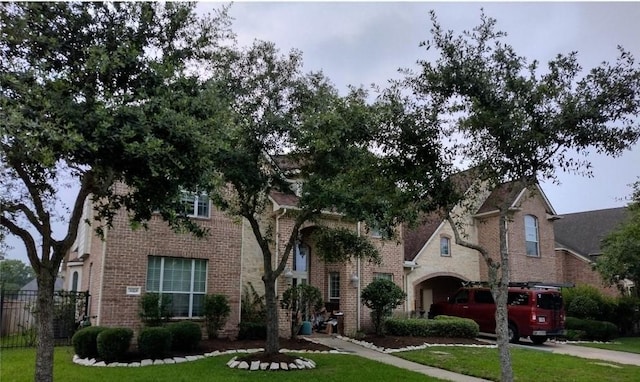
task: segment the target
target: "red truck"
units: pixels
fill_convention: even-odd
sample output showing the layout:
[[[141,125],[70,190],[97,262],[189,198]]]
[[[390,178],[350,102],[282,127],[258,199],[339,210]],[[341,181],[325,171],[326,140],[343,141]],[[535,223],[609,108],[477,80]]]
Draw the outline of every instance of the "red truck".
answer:
[[[558,337],[566,335],[565,324],[565,313],[559,284],[546,284],[534,282],[510,283],[509,287],[507,307],[508,312],[509,342],[517,343],[521,337],[529,337],[534,344],[541,344],[551,337]],[[429,318],[441,315],[457,316],[472,319],[479,325],[480,332],[495,333],[495,302],[488,287],[467,285],[461,288],[452,296],[445,301],[432,304],[429,313]]]

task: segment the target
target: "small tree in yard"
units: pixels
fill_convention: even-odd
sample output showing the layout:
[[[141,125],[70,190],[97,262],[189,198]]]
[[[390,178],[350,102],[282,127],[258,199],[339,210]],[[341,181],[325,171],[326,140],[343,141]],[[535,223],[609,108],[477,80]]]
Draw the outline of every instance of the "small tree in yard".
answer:
[[[171,309],[172,300],[171,295],[154,293],[146,293],[140,298],[139,302],[138,315],[145,326],[152,327],[160,326],[164,323],[166,323],[172,318]]]
[[[452,32],[443,30],[432,11],[432,39],[422,44],[428,49],[435,49],[440,57],[434,62],[422,59],[419,73],[407,72],[407,77],[401,85],[408,86],[426,115],[431,115],[433,124],[439,124],[446,136],[464,138],[453,142],[451,153],[465,160],[474,170],[473,174],[480,186],[474,191],[493,190],[502,186],[503,195],[492,205],[499,213],[499,253],[491,253],[484,247],[467,241],[454,220],[449,215],[448,220],[454,229],[456,243],[478,251],[487,264],[491,289],[496,305],[496,328],[501,364],[501,380],[512,381],[513,375],[508,345],[507,294],[510,279],[509,249],[507,245],[507,222],[512,219],[513,211],[511,204],[517,194],[525,189],[535,190],[539,178],[556,180],[556,170],[590,174],[589,151],[616,156],[637,142],[640,132],[637,116],[640,111],[640,73],[632,55],[621,48],[619,57],[614,64],[604,63],[583,75],[575,52],[565,55],[560,54],[548,64],[546,73],[538,74],[538,61],[529,63],[501,40],[506,34],[494,30],[496,21],[482,14],[480,25],[455,37]],[[452,211],[453,203],[447,210]]]
[[[281,307],[291,313],[291,338],[295,338],[300,330],[302,326],[303,321],[310,321],[312,312],[320,310],[323,304],[322,293],[318,288],[308,284],[300,284],[302,285],[292,286],[284,292],[281,303]]]
[[[365,287],[361,294],[362,301],[365,306],[371,309],[371,316],[376,334],[380,336],[384,334],[384,320],[392,315],[394,309],[402,303],[406,297],[406,293],[392,281],[387,279],[378,278]]]
[[[205,318],[205,324],[209,340],[210,339],[218,338],[218,331],[223,328],[230,314],[231,310],[227,296],[219,294],[214,294],[210,295],[205,295],[203,303],[203,314]]]

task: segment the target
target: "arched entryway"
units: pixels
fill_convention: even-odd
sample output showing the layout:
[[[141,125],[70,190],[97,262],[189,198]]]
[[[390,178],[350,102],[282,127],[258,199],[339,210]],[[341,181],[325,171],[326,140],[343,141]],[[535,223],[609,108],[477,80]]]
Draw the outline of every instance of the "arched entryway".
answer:
[[[439,274],[435,275],[430,275],[426,277],[421,281],[417,282],[414,286],[414,293],[416,301],[416,307],[419,312],[428,312],[432,303],[443,301],[457,290],[461,286],[463,281],[467,281],[465,278],[459,275],[451,274]]]

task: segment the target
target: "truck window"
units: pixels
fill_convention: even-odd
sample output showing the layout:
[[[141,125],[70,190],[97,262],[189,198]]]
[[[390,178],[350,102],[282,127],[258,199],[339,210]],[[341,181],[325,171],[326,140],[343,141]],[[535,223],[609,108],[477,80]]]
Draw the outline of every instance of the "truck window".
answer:
[[[529,303],[529,297],[528,293],[524,292],[510,292],[509,291],[507,304],[510,305],[528,305]]]
[[[493,304],[494,302],[493,298],[490,291],[486,290],[476,290],[474,296],[475,301],[476,303],[485,304]]]
[[[549,293],[537,293],[537,307],[542,309],[553,310],[557,310],[561,309],[563,303],[561,294]]]
[[[453,297],[452,303],[468,303],[469,299],[469,291],[465,289],[461,290]]]

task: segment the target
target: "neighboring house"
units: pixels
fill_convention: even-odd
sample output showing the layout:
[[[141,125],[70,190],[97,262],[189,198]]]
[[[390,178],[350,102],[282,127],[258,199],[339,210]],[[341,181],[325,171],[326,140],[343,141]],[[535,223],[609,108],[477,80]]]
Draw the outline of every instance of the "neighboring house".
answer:
[[[596,287],[606,294],[612,296],[620,295],[619,290],[614,286],[607,286],[598,272],[592,268],[598,258],[602,253],[601,245],[604,238],[627,218],[627,207],[615,208],[566,214],[554,224],[556,252],[562,260],[562,277],[563,281],[579,284],[588,284]]]
[[[209,229],[209,237],[198,239],[189,234],[176,234],[156,215],[148,224],[148,229],[132,230],[125,214],[118,213],[102,241],[86,223],[80,227],[75,245],[63,263],[65,289],[88,290],[91,296],[89,316],[94,316],[93,325],[124,326],[138,329],[142,326],[137,312],[140,296],[146,292],[172,294],[174,318],[200,319],[202,298],[206,294],[225,294],[231,305],[231,313],[222,335],[236,335],[240,319],[241,296],[244,287],[251,283],[261,295],[265,289],[261,279],[264,269],[262,253],[247,221],[230,217],[212,207],[206,195],[185,195],[184,202],[193,207],[191,215],[198,224]],[[402,256],[404,247],[394,241],[384,241],[361,223],[346,221],[340,214],[329,212],[322,216],[324,224],[349,228],[361,235],[369,234],[382,255],[382,263],[378,265],[355,260],[345,264],[325,264],[316,254],[312,234],[315,228],[313,224],[305,225],[298,233],[299,240],[296,250],[290,255],[289,266],[277,282],[277,293],[281,296],[289,284],[309,283],[319,288],[330,309],[344,312],[344,333],[371,327],[370,313],[359,301],[360,290],[376,277],[386,277],[401,285],[403,272]],[[273,192],[262,219],[263,231],[270,230],[274,238],[271,250],[275,257],[274,262],[279,261],[293,226],[297,200],[295,195]],[[289,316],[280,309],[280,332],[283,337],[290,335]],[[273,160],[280,171],[295,173],[291,163],[281,156]],[[85,205],[83,221],[92,221],[92,209],[89,199]],[[292,189],[296,190],[297,182],[292,179]]]
[[[438,213],[432,213],[425,218],[425,224],[405,234],[405,289],[408,296],[405,308],[408,312],[415,311],[419,313],[429,310],[431,303],[441,301],[452,294],[465,281],[484,281],[488,279],[486,262],[477,251],[456,244],[452,226]],[[557,218],[555,211],[539,186],[528,189],[517,190],[517,196],[509,202],[513,213],[512,220],[508,222],[508,240],[511,281],[529,281],[560,282],[561,273],[558,269],[558,261],[554,250],[553,223]],[[504,185],[481,195],[477,194],[468,182],[460,185],[467,189],[465,207],[458,205],[451,212],[463,232],[463,240],[485,247],[494,259],[499,260],[498,211],[494,206],[496,200],[502,198],[508,185]]]
[[[21,286],[20,291],[37,291],[38,289],[37,279],[34,278],[27,283],[22,287]],[[54,291],[58,291],[64,289],[63,287],[63,283],[64,283],[63,279],[59,277],[57,277],[54,283]]]

